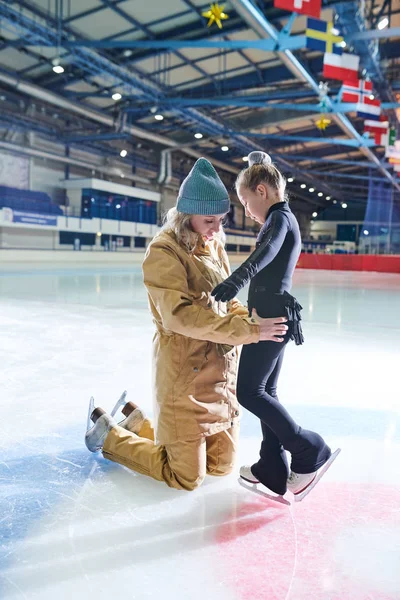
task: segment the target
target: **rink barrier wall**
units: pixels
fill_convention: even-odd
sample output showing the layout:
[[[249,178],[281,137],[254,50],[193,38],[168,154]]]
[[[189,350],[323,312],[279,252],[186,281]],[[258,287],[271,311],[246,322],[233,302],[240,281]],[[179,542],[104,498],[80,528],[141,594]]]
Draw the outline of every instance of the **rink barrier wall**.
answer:
[[[87,219],[76,217],[54,216],[55,223],[40,224],[12,222],[9,209],[2,208],[0,212],[0,249],[21,251],[25,250],[40,251],[44,250],[53,251],[58,250],[62,251],[73,250],[73,244],[61,244],[59,238],[60,232],[76,233],[77,237],[82,233],[97,234],[95,246],[81,246],[82,250],[88,251],[92,250],[103,252],[99,235],[106,236],[120,236],[130,238],[130,247],[118,248],[118,252],[125,251],[130,252],[134,250],[136,245],[135,238],[145,238],[147,243],[161,230],[158,226],[153,224],[123,221],[97,218]],[[226,243],[239,252],[254,247],[256,238],[254,234],[231,230],[226,230]]]
[[[310,254],[302,253],[298,262],[297,268],[310,269],[331,270],[354,271],[369,271],[391,273],[400,273],[400,255],[367,255],[335,254],[331,255],[315,254]]]
[[[93,265],[115,267],[142,263],[144,255],[143,249],[128,251],[124,249],[119,249],[115,252],[106,252],[99,250],[93,251],[89,249],[80,251],[62,250],[4,249],[0,249],[0,270],[12,270],[14,267],[18,269],[24,266],[35,268],[51,267],[55,264],[67,267],[72,265],[76,268]],[[309,269],[354,271],[370,271],[390,273],[400,273],[400,255],[336,255],[308,254],[302,253],[296,268]],[[232,263],[237,264],[248,258],[248,253],[229,253]]]
[[[65,268],[84,268],[90,266],[115,267],[128,266],[132,264],[142,264],[144,256],[143,249],[128,252],[121,249],[115,252],[108,252],[97,250],[93,251],[88,249],[79,251],[67,250],[59,250],[55,251],[49,250],[0,249],[0,271],[4,270],[9,271],[13,269],[20,269],[26,267],[33,269],[38,268],[52,268],[55,264],[59,267],[65,266]]]

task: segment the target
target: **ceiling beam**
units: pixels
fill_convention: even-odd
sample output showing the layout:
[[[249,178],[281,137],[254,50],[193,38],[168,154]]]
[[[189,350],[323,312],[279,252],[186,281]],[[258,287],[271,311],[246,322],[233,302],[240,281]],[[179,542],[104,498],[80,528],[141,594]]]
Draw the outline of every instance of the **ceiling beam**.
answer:
[[[16,89],[22,93],[39,99],[50,104],[111,128],[115,128],[115,121],[112,117],[92,108],[73,102],[59,95],[28,82],[22,80],[17,76],[0,71],[0,81],[11,87]],[[135,137],[156,143],[169,148],[180,151],[195,158],[203,157],[203,154],[193,149],[187,147],[183,147],[178,143],[171,139],[153,132],[130,125],[124,125],[121,130]],[[237,174],[237,168],[228,163],[217,160],[210,157],[206,157],[216,166],[226,171]]]
[[[275,40],[279,40],[279,33],[276,29],[254,5],[250,0],[230,0],[232,5],[245,21],[261,38],[267,35]],[[370,160],[376,163],[379,169],[388,181],[400,192],[400,184],[393,177],[389,171],[381,165],[380,161],[375,155],[367,146],[363,144],[363,139],[345,115],[339,113],[332,116],[337,123],[350,138],[359,142],[360,151]],[[296,78],[302,81],[311,87],[317,96],[319,95],[319,86],[317,82],[302,64],[296,56],[288,49],[283,52],[279,53],[279,57],[288,69],[294,74]],[[331,108],[332,104],[331,99],[327,96],[327,106]]]

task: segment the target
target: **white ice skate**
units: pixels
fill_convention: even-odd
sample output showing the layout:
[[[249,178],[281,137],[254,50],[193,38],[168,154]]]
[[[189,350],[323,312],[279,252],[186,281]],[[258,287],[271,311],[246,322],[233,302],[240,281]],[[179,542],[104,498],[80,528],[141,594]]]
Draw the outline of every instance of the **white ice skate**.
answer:
[[[127,391],[125,390],[120,397],[111,411],[110,414],[111,417],[114,417],[117,412],[119,408],[125,406],[125,405],[127,401],[126,400]]]
[[[301,502],[317,484],[329,468],[342,450],[340,448],[333,452],[327,462],[316,472],[307,474],[300,474],[293,472],[289,475],[287,486],[289,491],[291,491],[294,495],[295,502]]]
[[[247,490],[258,494],[270,500],[287,505],[291,504],[281,495],[276,494],[263,486],[268,492],[258,489],[257,484],[262,485],[259,481],[253,474],[249,465],[245,465],[240,468],[240,476],[238,479],[239,484]]]
[[[87,430],[85,436],[85,443],[88,449],[92,452],[97,452],[101,450],[105,440],[110,430],[117,425],[114,419],[110,416],[102,409],[98,407],[94,409],[94,397],[90,397],[87,424]],[[91,426],[91,422],[93,422],[94,426]]]
[[[258,484],[259,480],[254,476],[251,470],[251,466],[247,465],[244,465],[240,467],[240,476],[241,478],[249,483],[254,484]]]
[[[119,422],[118,421],[118,425],[136,434],[139,432],[146,418],[145,413],[132,402],[126,401],[127,390],[125,390],[115,405],[110,414],[113,418],[121,406],[121,411],[126,418]]]

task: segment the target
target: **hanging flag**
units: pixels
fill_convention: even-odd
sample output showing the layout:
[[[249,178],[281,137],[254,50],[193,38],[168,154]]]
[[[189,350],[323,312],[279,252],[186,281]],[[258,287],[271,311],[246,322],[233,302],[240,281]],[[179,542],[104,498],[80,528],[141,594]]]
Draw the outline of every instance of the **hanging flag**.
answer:
[[[374,133],[378,132],[387,131],[388,129],[388,121],[365,120],[364,123],[364,132]]]
[[[324,52],[333,53],[341,55],[343,50],[339,44],[343,41],[343,37],[332,33],[333,23],[311,18],[307,18],[306,39],[306,47],[310,49],[317,50]]]
[[[323,63],[323,76],[327,78],[340,80],[343,81],[351,81],[358,82],[358,75],[359,57],[355,55],[345,54],[339,55],[332,53],[325,53]]]
[[[385,152],[385,157],[389,157],[396,158],[400,159],[400,140],[395,140],[394,143],[388,145]],[[396,134],[397,133],[393,134],[396,135]]]
[[[381,102],[378,100],[371,100],[369,99],[365,102],[361,102],[357,104],[357,116],[366,119],[371,119],[379,121],[381,113]]]
[[[368,103],[371,101],[370,96],[373,95],[372,85],[372,81],[361,80],[357,80],[357,82],[348,81],[344,81],[342,88],[342,102],[359,103],[363,102]]]
[[[387,132],[388,130],[387,129],[381,132],[376,132],[374,135],[374,140],[376,145],[382,146],[386,146],[387,138]]]
[[[321,10],[321,0],[274,0],[274,7],[283,9],[288,11],[306,15],[309,16],[319,18]]]
[[[392,129],[388,129],[386,133],[382,135],[381,139],[380,140],[380,145],[376,140],[376,136],[375,139],[376,143],[379,145],[385,146],[387,148],[386,149],[391,146],[393,146],[396,139],[396,131],[393,127]]]
[[[386,145],[389,124],[386,116],[381,116],[380,121],[370,120],[366,120],[364,123],[364,133],[371,133],[374,135],[375,145]]]
[[[395,146],[396,140],[396,130],[395,128],[391,128],[388,130],[386,147]]]

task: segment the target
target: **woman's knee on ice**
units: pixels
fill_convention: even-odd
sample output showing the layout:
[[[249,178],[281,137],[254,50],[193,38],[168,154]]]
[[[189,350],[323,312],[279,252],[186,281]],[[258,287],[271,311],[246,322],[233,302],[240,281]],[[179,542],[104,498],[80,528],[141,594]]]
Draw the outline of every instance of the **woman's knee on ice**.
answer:
[[[169,472],[169,477],[172,487],[189,491],[192,491],[198,488],[204,480],[206,473],[206,459],[205,444],[203,440],[197,440],[193,442],[177,442],[177,443],[166,446],[168,459],[167,463]]]
[[[205,468],[202,472],[187,468],[183,465],[172,465],[167,462],[163,470],[164,479],[168,486],[176,489],[190,491],[196,490],[202,483],[205,477]]]
[[[192,474],[178,475],[180,474],[175,473],[175,478],[176,482],[179,486],[179,488],[188,491],[193,491],[197,489],[202,483],[204,481],[205,475],[201,474],[196,475]]]
[[[213,476],[224,476],[229,474],[232,472],[234,465],[232,462],[220,462],[216,464],[211,464],[207,463],[207,474]]]

